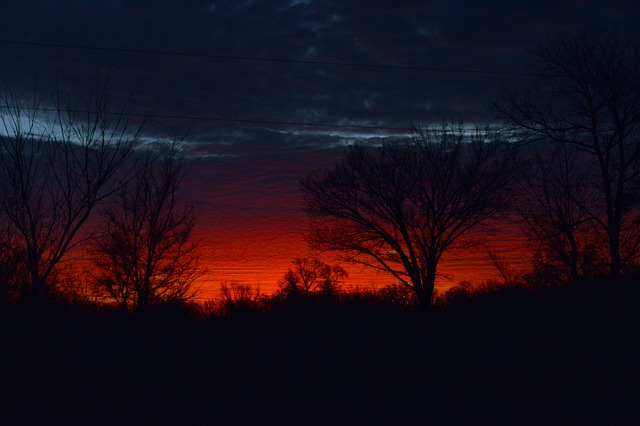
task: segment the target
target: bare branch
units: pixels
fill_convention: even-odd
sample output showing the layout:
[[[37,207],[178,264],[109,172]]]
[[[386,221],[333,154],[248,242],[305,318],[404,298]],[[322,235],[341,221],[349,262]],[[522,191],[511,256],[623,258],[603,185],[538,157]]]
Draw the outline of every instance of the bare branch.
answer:
[[[430,306],[439,261],[444,252],[470,243],[469,230],[485,225],[503,211],[507,201],[506,188],[511,170],[505,145],[495,130],[479,129],[470,132],[460,125],[444,125],[439,129],[416,130],[413,140],[384,145],[375,151],[356,146],[350,147],[339,164],[332,169],[319,170],[300,181],[305,193],[306,210],[314,221],[314,228],[309,237],[310,242],[318,248],[338,252],[347,261],[368,266],[391,274],[402,283],[412,288],[425,306]]]

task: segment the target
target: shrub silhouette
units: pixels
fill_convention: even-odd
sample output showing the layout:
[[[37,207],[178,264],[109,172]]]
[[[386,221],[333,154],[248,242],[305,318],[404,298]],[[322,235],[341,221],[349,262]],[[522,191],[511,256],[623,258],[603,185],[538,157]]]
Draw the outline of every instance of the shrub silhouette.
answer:
[[[254,288],[248,284],[244,284],[233,282],[224,282],[220,284],[220,291],[221,299],[216,305],[217,315],[232,317],[241,317],[254,314],[261,310],[262,297],[259,288]]]
[[[327,296],[337,294],[340,290],[341,285],[348,276],[347,272],[339,265],[330,265],[317,259],[299,258],[295,258],[292,262],[294,267],[286,272],[282,281],[279,282],[279,292],[287,297],[308,297],[312,295],[320,295]]]

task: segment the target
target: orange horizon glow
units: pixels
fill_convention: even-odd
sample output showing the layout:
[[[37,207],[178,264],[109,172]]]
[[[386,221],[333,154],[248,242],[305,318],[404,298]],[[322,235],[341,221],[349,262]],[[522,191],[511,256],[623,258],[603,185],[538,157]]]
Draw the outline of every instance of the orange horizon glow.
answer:
[[[188,199],[198,200],[198,221],[193,237],[199,244],[200,264],[207,272],[195,283],[199,290],[196,301],[201,302],[219,298],[221,283],[236,282],[257,289],[263,294],[270,294],[277,290],[280,282],[295,258],[316,257],[329,264],[340,264],[349,273],[342,287],[346,290],[377,288],[399,282],[392,275],[359,265],[340,262],[335,254],[327,253],[317,256],[310,250],[303,236],[309,222],[303,210],[303,198],[297,184],[297,176],[304,173],[296,169],[283,172],[285,167],[263,163],[244,168],[238,173],[230,166],[222,167],[204,162],[193,166],[183,184]],[[453,250],[445,253],[439,265],[436,290],[442,292],[464,280],[476,285],[491,279],[501,280],[499,273],[489,258],[485,247],[490,247],[503,261],[508,270],[515,273],[528,271],[531,256],[524,238],[516,225],[505,222],[497,225],[495,235],[482,235],[484,243],[465,250]],[[79,246],[70,256],[82,268],[91,268],[91,262]],[[97,213],[87,224],[87,232],[100,220]]]
[[[200,243],[201,263],[208,271],[200,281],[199,301],[218,298],[221,282],[235,282],[259,288],[260,292],[268,294],[278,289],[278,284],[296,257],[314,257],[304,239],[304,233],[309,221],[303,210],[303,197],[297,181],[299,177],[318,167],[334,165],[342,151],[317,151],[312,156],[308,153],[292,159],[287,156],[272,156],[262,152],[251,154],[244,158],[226,157],[214,160],[201,160],[192,165],[189,175],[183,184],[189,198],[199,200],[199,222],[194,236]],[[462,281],[468,281],[475,285],[490,279],[500,279],[499,273],[491,262],[484,245],[465,250],[456,250],[445,253],[438,269],[437,290],[443,291]],[[513,272],[522,272],[529,269],[530,254],[523,238],[516,225],[504,222],[496,226],[495,236],[484,236],[486,246],[496,253]],[[329,253],[317,257],[328,264],[340,263],[349,274],[343,286],[347,289],[380,287],[397,282],[391,275],[357,265],[339,262],[336,256]]]
[[[201,248],[202,264],[208,271],[199,282],[201,288],[197,299],[203,301],[219,297],[220,284],[224,282],[236,282],[259,289],[261,293],[270,294],[278,289],[278,283],[292,266],[292,260],[297,257],[313,257],[303,237],[303,216],[299,223],[285,224],[273,224],[263,227],[259,233],[244,224],[216,232],[218,243],[204,244]],[[479,246],[473,248],[454,250],[445,254],[438,268],[439,277],[436,283],[436,289],[444,291],[462,281],[468,281],[476,285],[491,279],[500,279],[499,273],[490,260],[485,247]],[[512,272],[522,272],[527,270],[529,265],[529,254],[524,244],[524,240],[517,234],[514,226],[504,226],[501,234],[487,240],[487,245],[496,252]],[[392,275],[369,268],[339,261],[335,255],[323,254],[317,257],[329,264],[339,264],[346,269],[349,274],[344,284],[344,289],[351,290],[361,288],[376,288],[399,282]]]

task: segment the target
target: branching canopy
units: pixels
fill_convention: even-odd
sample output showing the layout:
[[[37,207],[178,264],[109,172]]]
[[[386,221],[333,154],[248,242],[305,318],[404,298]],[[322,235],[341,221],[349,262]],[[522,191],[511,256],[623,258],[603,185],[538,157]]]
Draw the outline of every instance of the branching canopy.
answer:
[[[435,282],[437,265],[445,251],[468,245],[472,239],[468,238],[470,230],[486,225],[503,210],[508,200],[506,189],[508,185],[511,170],[505,143],[501,142],[498,131],[476,129],[470,132],[461,126],[446,125],[441,128],[430,128],[415,131],[411,141],[385,144],[374,150],[359,146],[349,147],[340,163],[333,168],[317,171],[301,181],[305,193],[306,210],[315,223],[308,239],[317,248],[339,252],[348,261],[365,265],[391,274],[401,282],[414,290],[423,303],[429,304]]]

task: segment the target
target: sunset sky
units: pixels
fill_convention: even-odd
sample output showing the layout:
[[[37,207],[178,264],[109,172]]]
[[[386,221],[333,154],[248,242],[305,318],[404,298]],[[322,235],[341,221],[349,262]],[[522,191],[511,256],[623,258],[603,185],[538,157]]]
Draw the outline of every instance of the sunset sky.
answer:
[[[347,143],[374,144],[407,136],[409,127],[460,118],[469,123],[491,124],[493,120],[487,104],[505,87],[516,87],[530,79],[532,58],[527,50],[543,42],[585,31],[617,29],[630,38],[640,38],[640,3],[631,1],[397,1],[363,0],[341,1],[288,0],[180,1],[5,1],[0,16],[0,77],[12,83],[37,89],[53,87],[56,81],[64,92],[80,96],[90,92],[97,72],[108,77],[114,110],[128,101],[128,112],[151,118],[144,137],[165,140],[188,131],[190,171],[184,187],[188,196],[199,201],[201,218],[198,233],[208,274],[203,281],[203,297],[212,297],[222,279],[260,285],[265,292],[273,289],[295,257],[310,256],[302,235],[306,225],[297,179],[316,168],[334,164]],[[442,272],[453,279],[440,282],[445,286],[461,280],[480,280],[496,274],[481,248],[473,252],[455,253],[446,258]],[[521,244],[509,228],[487,241],[516,268],[526,267]],[[391,278],[351,267],[348,284],[364,286],[388,284]]]

